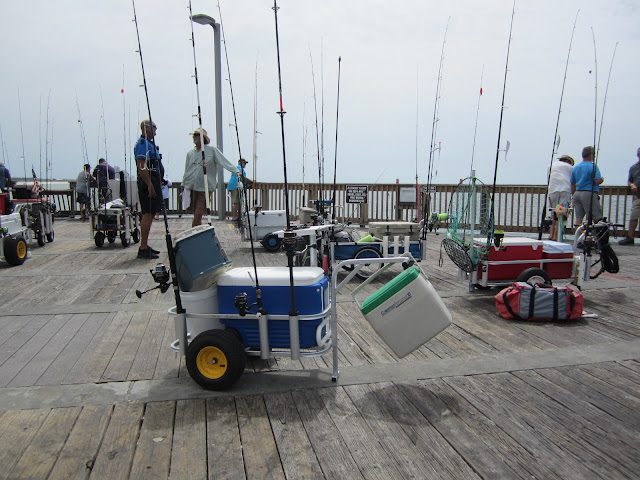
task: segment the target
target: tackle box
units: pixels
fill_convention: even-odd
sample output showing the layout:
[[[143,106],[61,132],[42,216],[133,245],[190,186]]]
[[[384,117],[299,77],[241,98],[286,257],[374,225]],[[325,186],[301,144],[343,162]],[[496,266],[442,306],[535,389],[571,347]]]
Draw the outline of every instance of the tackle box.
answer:
[[[375,237],[382,238],[385,236],[391,237],[398,236],[409,236],[411,241],[419,240],[420,227],[418,223],[397,221],[398,222],[369,222],[369,233]]]
[[[404,357],[444,330],[452,321],[450,313],[432,285],[416,266],[412,266],[395,277],[389,282],[365,299],[360,308],[362,313],[375,331],[393,351],[400,358]]]
[[[204,290],[215,283],[217,277],[231,266],[231,262],[222,248],[216,236],[214,227],[207,225],[199,225],[176,235],[174,242],[176,269],[180,291],[187,292]]]
[[[543,260],[566,260],[549,262],[545,261],[543,264],[543,270],[547,272],[552,279],[560,279],[569,278],[573,275],[574,254],[575,254],[573,246],[570,244],[548,240],[543,241]]]
[[[260,240],[270,233],[280,230],[284,230],[286,227],[286,210],[261,210],[257,213],[254,211],[249,211],[249,223],[255,240]]]
[[[317,346],[318,330],[324,319],[321,314],[329,305],[329,281],[320,267],[295,267],[293,271],[296,308],[299,315],[319,315],[315,319],[299,319],[300,348],[310,348]],[[271,315],[289,315],[291,307],[290,279],[288,267],[258,267],[258,276],[264,310]],[[239,267],[227,271],[219,276],[217,280],[219,313],[228,314],[239,314],[234,302],[237,294],[246,293],[248,306],[256,303],[255,273],[253,267]],[[236,329],[241,335],[245,347],[260,347],[258,320],[239,317],[221,320],[227,327]],[[269,319],[268,326],[269,346],[277,348],[290,348],[289,320]],[[249,312],[256,313],[255,305]],[[322,326],[322,335],[327,327]]]

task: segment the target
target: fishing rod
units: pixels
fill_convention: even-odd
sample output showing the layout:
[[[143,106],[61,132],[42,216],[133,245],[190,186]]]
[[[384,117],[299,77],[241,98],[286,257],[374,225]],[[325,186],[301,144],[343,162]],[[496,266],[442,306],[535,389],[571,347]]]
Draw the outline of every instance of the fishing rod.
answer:
[[[307,125],[305,125],[306,111],[306,99],[303,103],[303,142],[302,165],[302,206],[305,207],[306,205],[306,194],[305,171],[306,154],[307,142]]]
[[[256,294],[256,302],[258,310],[261,314],[265,314],[262,301],[260,284],[259,283],[254,241],[253,236],[253,229],[250,224],[248,196],[245,192],[242,192],[247,220],[252,259],[254,270]],[[238,150],[240,158],[242,160],[241,150],[238,132],[236,111],[232,86],[228,55],[222,22],[222,16],[219,1],[218,8],[220,16],[220,25],[223,41],[225,48],[225,56],[229,81],[235,126],[238,143]],[[243,186],[246,184],[244,168],[241,164],[240,171],[240,180]],[[257,60],[256,63],[256,99],[254,104],[257,110]],[[242,217],[241,210],[238,214],[238,223],[242,227]],[[254,217],[257,227],[257,212],[254,212]],[[255,146],[254,148],[254,160],[255,158]],[[254,125],[254,133],[255,131],[255,123]]]
[[[176,303],[176,314],[184,328],[178,343],[186,349],[187,345],[186,318],[186,311],[182,305],[177,276],[177,270],[175,253],[171,236],[169,229],[166,207],[164,201],[161,201],[164,220],[165,230],[165,238],[168,254],[170,269],[170,276]],[[138,25],[135,7],[135,0],[132,0],[133,13],[134,17],[133,20],[135,24],[140,61],[147,108],[149,119],[149,125],[153,126],[147,85]],[[151,142],[158,164],[158,171],[160,159],[158,151],[155,142],[155,131],[151,136]],[[165,283],[160,285],[163,292],[170,286]],[[156,195],[162,195],[160,190]],[[150,160],[147,153],[147,162]],[[206,184],[206,175],[205,177],[205,186]],[[147,168],[151,165],[147,164]]]
[[[475,149],[477,134],[477,130],[479,114],[480,102],[483,93],[483,89],[482,84],[483,86],[484,65],[483,64],[481,75],[477,106],[476,116],[474,130],[474,134],[472,148],[471,162],[470,171],[473,172],[473,165],[474,161]],[[473,176],[473,174],[471,172],[471,176]]]
[[[610,81],[615,55],[619,42],[616,42],[612,56],[606,85],[601,114],[600,124],[599,129],[597,142],[597,146],[596,159],[598,156],[601,142],[601,138],[603,127],[604,115],[606,103]]]
[[[309,46],[309,52],[311,67],[312,78],[313,88],[313,92],[315,116],[316,138],[318,173],[319,184],[318,187],[318,198],[316,208],[319,214],[322,214],[322,210],[321,205],[323,185],[322,182],[322,163],[320,149],[320,144],[318,120],[318,115],[316,91],[315,79],[312,55],[311,50],[310,43]]]
[[[220,19],[220,28],[224,47],[225,57],[227,69],[229,80],[230,91],[232,104],[232,109],[234,117],[234,123],[238,148],[239,157],[242,158],[239,136],[238,129],[238,125],[235,106],[231,77],[229,63],[227,47],[222,20],[222,15],[219,0],[217,3]],[[257,72],[257,65],[256,70]]]
[[[321,168],[322,183],[324,186],[325,180],[325,173],[324,150],[324,88],[323,53],[323,42],[321,39],[321,54],[320,63],[321,71],[320,75],[321,75],[320,81],[321,85],[321,106],[320,129],[320,146]],[[321,195],[321,200],[324,200],[324,191]]]
[[[20,131],[21,135],[22,155],[23,165],[24,171],[24,175],[25,187],[27,182],[26,163],[24,145],[23,127],[23,123],[21,110],[20,91],[18,87],[18,96],[19,112],[20,124],[21,128]]]
[[[515,0],[514,0],[513,4],[507,49],[503,86],[501,106],[498,135],[497,144],[496,156],[494,168],[494,173],[489,220],[488,224],[487,247],[488,249],[492,240],[494,225],[494,214],[496,185],[497,177],[498,163],[500,152],[501,133],[504,109],[505,109],[504,104],[506,88],[508,68],[513,22],[515,14]]]
[[[333,206],[333,212],[332,221],[335,222],[336,216],[336,192],[337,170],[337,160],[338,138],[338,131],[339,109],[340,87],[341,61],[341,56],[338,59],[338,72],[337,89],[336,112],[336,132],[335,139],[334,162],[334,167],[333,190],[332,200]]]
[[[553,146],[547,177],[547,187],[545,194],[541,216],[541,220],[539,225],[538,240],[542,239],[544,225],[546,220],[546,216],[548,196],[548,191],[551,178],[551,168],[552,170],[554,156],[556,155],[559,144],[558,129],[559,131],[559,124],[565,88],[570,57],[574,35],[578,17],[580,10],[578,10],[575,17],[569,44],[569,47],[566,60],[564,73],[561,92],[555,129]]]
[[[255,72],[254,91],[254,111],[253,134],[253,171],[254,181],[252,185],[253,198],[254,206],[258,205],[256,193],[257,173],[257,136],[259,132],[257,130],[257,93],[258,71],[258,59],[256,58]],[[257,215],[255,220],[257,226]]]
[[[296,308],[293,269],[293,262],[294,250],[296,243],[296,238],[295,234],[291,229],[289,210],[288,185],[286,159],[284,119],[285,112],[283,107],[281,69],[277,11],[278,12],[277,0],[274,0],[274,4],[273,8],[275,19],[275,28],[279,93],[280,109],[277,113],[280,117],[284,181],[285,210],[286,224],[286,230],[284,234],[283,245],[286,251],[288,263],[290,288],[291,308],[289,315],[289,321],[291,344],[291,359],[295,361],[300,359],[300,345],[298,331],[298,312]]]
[[[49,113],[50,109],[51,89],[48,95],[46,115],[45,140],[45,184],[48,189],[50,187],[49,182],[49,158],[50,160],[49,153]],[[40,176],[42,179],[42,173],[40,170]]]
[[[426,233],[427,229],[425,228],[430,212],[430,189],[433,173],[433,162],[434,144],[436,137],[439,108],[439,104],[442,81],[442,75],[446,38],[451,17],[449,17],[447,21],[443,38],[438,74],[434,104],[432,128],[427,177],[427,190],[425,196],[425,204],[423,207],[423,232],[422,236],[423,240],[426,239]]]
[[[415,160],[415,174],[416,196],[416,219],[420,220],[420,198],[419,181],[418,162],[418,158],[419,126],[419,70],[416,66],[416,127]]]
[[[208,180],[206,164],[204,143],[203,126],[201,112],[201,108],[199,90],[195,42],[193,26],[193,15],[192,11],[191,0],[188,3],[190,24],[191,30],[191,40],[193,53],[194,67],[194,76],[196,89],[197,109],[197,114],[200,136],[201,144],[202,164],[204,179],[205,207],[208,217],[208,223],[211,224],[211,216],[209,194]]]

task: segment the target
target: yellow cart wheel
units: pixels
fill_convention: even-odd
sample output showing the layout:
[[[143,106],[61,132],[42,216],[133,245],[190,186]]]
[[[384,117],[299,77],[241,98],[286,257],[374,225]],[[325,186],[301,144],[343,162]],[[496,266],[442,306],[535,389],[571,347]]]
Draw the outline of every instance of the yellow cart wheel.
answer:
[[[223,390],[229,388],[237,381],[244,370],[246,361],[244,347],[233,332],[226,330],[210,330],[200,334],[189,344],[186,354],[187,369],[191,377],[202,387],[209,390]]]

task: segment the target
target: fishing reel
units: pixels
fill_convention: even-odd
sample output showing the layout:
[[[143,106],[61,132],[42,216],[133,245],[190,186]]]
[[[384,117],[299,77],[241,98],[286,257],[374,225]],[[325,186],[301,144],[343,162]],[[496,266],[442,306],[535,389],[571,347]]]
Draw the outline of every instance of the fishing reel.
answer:
[[[257,305],[257,302],[249,305],[248,300],[247,293],[243,292],[238,293],[234,299],[234,305],[238,310],[239,315],[242,317],[249,313],[252,308]]]
[[[164,264],[158,263],[154,269],[150,269],[150,272],[154,280],[158,285],[152,288],[145,291],[136,290],[136,296],[140,299],[144,294],[156,289],[160,289],[161,293],[165,293],[169,288],[171,284],[170,280],[170,276],[169,272]]]

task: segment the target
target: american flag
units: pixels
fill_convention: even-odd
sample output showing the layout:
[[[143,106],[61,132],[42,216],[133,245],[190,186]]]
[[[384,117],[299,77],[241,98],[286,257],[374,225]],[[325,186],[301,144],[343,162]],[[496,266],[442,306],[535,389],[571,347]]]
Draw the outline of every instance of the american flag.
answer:
[[[32,174],[34,181],[34,183],[31,189],[31,190],[38,198],[40,195],[41,189],[40,182],[39,182],[34,169],[32,166]]]

